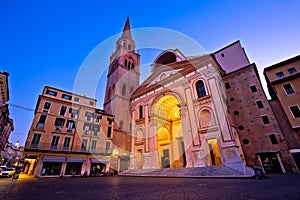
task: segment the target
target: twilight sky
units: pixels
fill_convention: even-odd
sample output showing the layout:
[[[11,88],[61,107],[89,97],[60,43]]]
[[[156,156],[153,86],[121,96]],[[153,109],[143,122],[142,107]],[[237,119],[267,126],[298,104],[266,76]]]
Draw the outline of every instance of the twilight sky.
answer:
[[[47,85],[72,92],[77,73],[90,53],[105,41],[110,40],[115,42],[116,37],[111,38],[122,31],[126,18],[130,15],[131,29],[147,27],[166,28],[184,35],[203,47],[209,53],[213,52],[236,41],[240,40],[251,62],[255,62],[260,72],[266,67],[281,61],[300,54],[300,0],[245,0],[241,1],[203,0],[191,0],[181,1],[177,0],[127,1],[105,1],[53,0],[35,1],[31,0],[21,1],[0,0],[0,71],[9,72],[10,116],[14,121],[15,130],[11,134],[9,141],[14,143],[19,140],[22,146],[26,139],[34,114],[34,110],[38,97],[42,93],[43,87]],[[144,49],[140,47],[141,61],[143,65],[141,71],[143,78],[149,74],[149,65],[163,49]],[[95,95],[86,94],[98,100],[97,108],[102,108],[104,95],[106,74],[102,73]],[[107,66],[113,48],[107,48],[106,52],[99,55],[104,62],[100,64],[102,72]],[[143,40],[152,38],[144,35]],[[138,49],[140,43],[136,41]]]

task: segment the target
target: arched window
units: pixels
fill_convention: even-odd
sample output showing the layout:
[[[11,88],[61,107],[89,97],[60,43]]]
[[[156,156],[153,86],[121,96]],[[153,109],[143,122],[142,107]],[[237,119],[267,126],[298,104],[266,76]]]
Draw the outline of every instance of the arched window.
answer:
[[[196,86],[198,98],[202,98],[202,97],[206,96],[206,92],[204,82],[201,80],[199,80],[196,84]]]
[[[139,107],[139,119],[142,119],[143,117],[143,106],[141,104]]]
[[[131,86],[130,93],[131,94],[133,92],[134,88],[132,87]]]
[[[126,85],[123,85],[122,88],[122,96],[125,96],[126,94]]]

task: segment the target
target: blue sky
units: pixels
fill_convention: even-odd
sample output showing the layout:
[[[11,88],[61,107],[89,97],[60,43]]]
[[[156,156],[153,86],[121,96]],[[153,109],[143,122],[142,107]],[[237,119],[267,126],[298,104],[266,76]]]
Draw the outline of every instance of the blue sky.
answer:
[[[159,1],[88,1],[62,1],[54,0],[34,1],[0,0],[0,71],[10,72],[9,81],[10,99],[9,104],[16,105],[31,109],[35,108],[38,96],[42,93],[43,87],[48,85],[72,92],[75,77],[84,60],[95,47],[112,36],[122,31],[126,18],[130,15],[131,28],[153,27],[166,28],[177,31],[195,40],[208,52],[213,52],[237,40],[241,41],[251,62],[255,62],[261,73],[263,68],[288,58],[300,54],[300,1],[294,0],[260,0],[230,1],[212,0],[206,1],[200,0],[196,1],[192,0],[182,1],[173,0]],[[10,141],[14,143],[18,141],[24,144],[34,115],[33,111],[10,106],[10,117],[14,120],[15,130],[11,135]],[[141,50],[141,62],[147,64],[151,63],[160,51],[153,51]],[[98,101],[98,107],[102,108],[103,93],[105,84],[99,84],[95,97]],[[149,67],[146,65],[142,67],[142,73],[149,73]],[[102,67],[106,67],[109,58],[101,58],[107,61]],[[105,82],[105,75],[100,80]]]

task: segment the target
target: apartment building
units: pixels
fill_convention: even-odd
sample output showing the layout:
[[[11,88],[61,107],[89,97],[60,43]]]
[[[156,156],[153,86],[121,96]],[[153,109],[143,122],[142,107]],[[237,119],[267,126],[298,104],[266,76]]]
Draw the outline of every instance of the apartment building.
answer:
[[[106,172],[112,168],[117,169],[118,166],[112,166],[111,163],[115,163],[116,156],[112,156],[113,120],[113,116],[108,114],[102,110],[96,108],[96,99],[90,98],[51,87],[46,86],[39,97],[36,105],[35,114],[31,127],[29,131],[24,150],[25,157],[24,172],[40,177],[45,176],[64,176],[81,175],[86,172],[92,175]]]
[[[271,101],[272,108],[276,114],[280,123],[280,126],[285,136],[289,151],[293,157],[293,161],[291,164],[295,163],[297,167],[293,170],[299,172],[300,170],[300,105],[300,55],[291,58],[283,61],[268,67],[264,69],[264,75],[266,79],[269,92],[272,99]]]

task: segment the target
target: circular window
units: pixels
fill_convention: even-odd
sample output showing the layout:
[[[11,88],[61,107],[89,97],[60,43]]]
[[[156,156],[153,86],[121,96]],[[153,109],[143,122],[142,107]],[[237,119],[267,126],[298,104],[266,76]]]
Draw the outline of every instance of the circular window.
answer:
[[[247,145],[248,143],[249,145],[249,140],[248,139],[244,139],[242,140],[243,144]]]
[[[238,111],[234,111],[234,115],[238,115],[240,113]]]
[[[240,125],[242,126],[238,126],[239,131],[240,130],[244,130],[244,126]]]
[[[236,99],[232,97],[231,99],[230,97],[230,101],[234,101]]]

